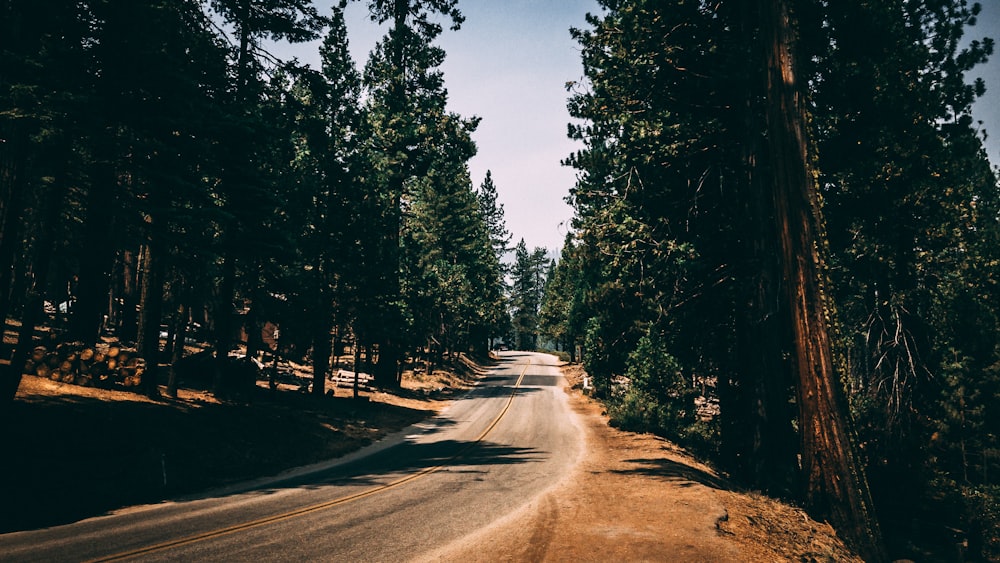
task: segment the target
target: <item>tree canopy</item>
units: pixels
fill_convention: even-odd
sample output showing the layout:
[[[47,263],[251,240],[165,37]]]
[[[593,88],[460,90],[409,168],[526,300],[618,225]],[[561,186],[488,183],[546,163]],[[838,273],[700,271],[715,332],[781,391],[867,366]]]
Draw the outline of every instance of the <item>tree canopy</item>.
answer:
[[[863,522],[882,522],[891,552],[909,558],[914,521],[963,530],[983,555],[997,536],[997,519],[979,514],[996,514],[997,490],[989,480],[995,431],[980,405],[995,394],[996,306],[987,301],[995,286],[998,184],[971,116],[971,103],[986,90],[966,75],[993,52],[993,40],[963,40],[980,11],[979,4],[945,0],[872,4],[853,2],[661,2],[608,0],[574,35],[581,45],[585,80],[570,85],[571,136],[584,146],[565,161],[579,172],[570,199],[576,210],[572,234],[548,286],[542,318],[546,333],[583,347],[583,363],[618,424],[664,433],[716,459],[726,471],[757,488],[802,499],[814,514],[832,519],[868,558],[883,558]],[[863,495],[868,475],[875,509],[860,507],[854,517],[834,514],[847,503],[834,481],[858,478]],[[833,482],[826,475],[836,450],[851,456]],[[822,433],[833,428],[848,439],[824,446]]]
[[[443,14],[457,31],[463,19],[454,2],[396,1],[367,3],[373,20],[391,26],[361,73],[350,57],[341,1],[325,14],[307,0],[280,0],[20,2],[3,1],[3,37],[0,82],[2,271],[0,312],[24,323],[18,343],[8,348],[16,367],[3,374],[5,401],[13,399],[27,356],[39,340],[34,327],[44,320],[43,301],[61,304],[68,324],[52,327],[55,338],[93,344],[110,333],[139,349],[151,367],[142,379],[145,392],[158,393],[157,365],[183,356],[183,332],[194,326],[215,348],[218,388],[233,349],[254,357],[265,345],[260,336],[266,322],[283,326],[279,352],[309,361],[314,369],[312,392],[322,394],[336,343],[349,340],[377,367],[381,385],[395,385],[402,362],[419,355],[485,351],[507,315],[499,245],[506,230],[494,187],[480,198],[466,165],[477,150],[471,136],[480,120],[449,112],[441,65],[446,53],[433,42],[444,30],[435,16]],[[276,59],[266,49],[266,41],[304,42],[321,39],[319,69]]]
[[[398,386],[403,367],[421,361],[430,370],[456,352],[484,353],[501,340],[522,349],[566,349],[583,364],[616,425],[661,433],[697,451],[745,486],[801,501],[814,515],[833,522],[869,560],[893,558],[927,559],[964,537],[973,557],[1000,557],[1000,417],[989,408],[1000,392],[1000,285],[1000,185],[970,108],[987,90],[975,70],[993,54],[994,40],[970,37],[982,6],[966,0],[823,1],[819,0],[598,0],[602,10],[570,33],[579,45],[584,77],[568,84],[569,135],[581,148],[564,160],[578,175],[568,198],[576,213],[560,253],[532,247],[507,230],[499,183],[470,174],[479,118],[450,110],[439,38],[465,23],[458,0],[366,0],[368,15],[386,31],[360,70],[350,57],[342,1],[324,13],[308,0],[1,0],[0,5],[0,318],[9,321],[0,369],[1,405],[13,401],[34,346],[117,340],[135,349],[148,366],[138,390],[155,396],[168,368],[166,393],[176,393],[175,363],[183,358],[188,333],[212,344],[215,388],[222,395],[231,355],[285,354],[313,366],[312,393],[323,395],[333,361],[348,340],[381,386]],[[319,69],[277,59],[265,47],[270,41],[321,42]],[[263,342],[267,324],[281,325],[278,342]]]

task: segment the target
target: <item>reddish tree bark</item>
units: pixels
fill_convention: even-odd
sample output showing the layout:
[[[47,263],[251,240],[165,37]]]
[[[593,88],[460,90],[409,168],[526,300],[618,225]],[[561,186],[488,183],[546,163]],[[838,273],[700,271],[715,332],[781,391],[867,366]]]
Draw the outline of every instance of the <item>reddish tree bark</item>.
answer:
[[[849,415],[842,385],[834,368],[828,331],[829,313],[821,283],[824,266],[820,248],[819,209],[814,178],[809,165],[805,108],[795,72],[793,23],[787,0],[760,0],[759,16],[762,45],[767,71],[767,131],[777,232],[793,330],[801,443],[806,505],[814,517],[829,520],[866,561],[883,561],[887,559],[874,513],[866,479],[854,451]]]

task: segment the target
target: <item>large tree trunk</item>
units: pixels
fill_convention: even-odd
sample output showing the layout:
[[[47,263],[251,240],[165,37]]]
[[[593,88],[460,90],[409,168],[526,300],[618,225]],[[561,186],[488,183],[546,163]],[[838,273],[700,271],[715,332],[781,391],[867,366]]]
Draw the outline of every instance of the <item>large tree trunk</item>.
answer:
[[[145,394],[150,397],[155,397],[159,394],[158,387],[158,374],[161,357],[159,335],[163,301],[163,264],[160,249],[152,239],[147,248],[142,286],[141,301],[139,315],[139,334],[138,351],[145,359],[147,363],[145,373],[141,381],[141,386]]]
[[[333,340],[334,318],[331,295],[328,286],[328,281],[324,273],[324,257],[318,256],[314,269],[318,290],[316,294],[317,306],[314,315],[312,340],[313,346],[312,350],[313,376],[312,393],[317,396],[324,396],[326,376],[330,369],[330,363],[333,352]]]
[[[740,77],[743,91],[738,94],[746,101],[740,119],[743,168],[735,179],[736,214],[732,219],[740,236],[731,243],[737,253],[738,281],[733,303],[735,324],[733,364],[723,369],[733,374],[732,380],[721,377],[720,399],[724,401],[722,416],[725,463],[738,478],[749,485],[779,496],[797,494],[797,439],[792,423],[794,411],[792,407],[794,369],[787,357],[792,339],[786,305],[783,301],[782,269],[774,225],[774,208],[772,190],[764,170],[767,160],[762,132],[765,125],[761,105],[752,102],[766,96],[766,77],[759,72],[759,56],[754,48],[758,31],[754,4],[740,2],[733,8],[739,12],[740,37],[746,49],[746,72]]]
[[[227,368],[229,351],[232,345],[232,335],[234,328],[234,313],[233,302],[235,295],[235,280],[236,274],[233,256],[224,257],[223,276],[218,291],[213,317],[214,323],[215,359],[215,372],[213,382],[213,391],[219,393],[223,391],[224,374]]]
[[[36,263],[35,275],[28,290],[20,327],[10,365],[6,367],[2,383],[3,390],[0,398],[1,404],[9,403],[15,398],[22,376],[23,369],[33,348],[35,329],[43,315],[44,287],[50,264],[50,252],[43,253],[40,251],[36,253]],[[51,247],[51,241],[45,241],[47,246]]]
[[[21,214],[25,194],[28,190],[25,173],[28,166],[29,122],[34,129],[34,121],[22,116],[5,115],[0,120],[0,335],[4,329],[10,306],[11,288],[14,281],[14,263],[20,243]],[[11,60],[17,60],[28,54],[38,53],[38,34],[29,32],[30,28],[25,26],[25,19],[33,15],[22,6],[9,2],[0,2],[0,50]],[[0,66],[0,91],[6,92],[17,79],[15,67],[20,65],[6,64]]]
[[[25,142],[22,125],[14,120],[4,120],[0,135],[6,142],[0,144],[0,333],[5,323],[9,311],[11,287],[14,277],[14,264],[16,252],[20,245],[20,235],[22,202],[26,188],[23,176],[24,161],[23,146]]]
[[[312,393],[318,396],[325,395],[325,379],[330,367],[330,360],[332,353],[332,331],[333,327],[332,318],[326,311],[320,311],[321,318],[317,318],[313,339],[313,351],[312,355],[313,367],[313,378]]]
[[[39,227],[39,233],[34,246],[33,274],[27,287],[25,303],[21,324],[10,365],[0,371],[0,409],[14,400],[22,377],[23,368],[34,347],[33,339],[36,326],[43,315],[44,291],[52,256],[54,227],[59,219],[64,192],[60,178],[55,185],[49,187],[50,192],[44,200],[45,209],[40,216],[43,222]]]
[[[187,325],[188,310],[188,306],[182,301],[174,315],[173,324],[173,337],[170,348],[171,352],[168,374],[166,392],[169,397],[176,398],[178,395],[178,376],[176,368],[179,361],[183,359]]]
[[[114,245],[111,240],[118,180],[109,157],[106,162],[96,163],[94,180],[88,191],[84,235],[85,247],[88,251],[88,258],[81,261],[77,296],[70,322],[70,338],[93,346],[99,338],[105,304],[110,291],[110,273],[114,260]],[[112,150],[105,148],[105,152],[110,154]]]
[[[820,280],[824,268],[820,251],[819,211],[814,180],[809,167],[805,109],[799,93],[805,86],[797,82],[794,57],[794,33],[787,0],[759,0],[762,53],[768,70],[767,131],[773,186],[775,216],[794,339],[794,357],[798,374],[797,386],[806,505],[814,517],[830,521],[867,561],[882,561],[887,559],[875,518],[867,483],[853,447],[849,415],[841,382],[834,370],[828,328],[828,310]]]

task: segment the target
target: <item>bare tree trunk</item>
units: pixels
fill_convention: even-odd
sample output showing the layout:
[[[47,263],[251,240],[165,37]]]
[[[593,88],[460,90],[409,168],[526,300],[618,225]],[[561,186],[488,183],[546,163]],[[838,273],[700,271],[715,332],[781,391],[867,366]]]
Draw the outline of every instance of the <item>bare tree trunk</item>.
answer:
[[[258,301],[255,296],[245,317],[244,324],[247,336],[245,357],[247,361],[252,361],[256,359],[262,347],[262,330],[258,310]]]
[[[30,161],[28,152],[30,129],[34,129],[35,119],[7,114],[0,121],[0,212],[0,336],[5,328],[14,280],[14,265],[17,251],[20,246],[20,232],[25,195],[28,190],[26,179]],[[25,21],[30,15],[24,8],[4,1],[0,6],[0,51],[15,59],[29,53],[37,53],[39,46],[38,35],[27,31],[33,28],[24,26]],[[17,79],[14,65],[0,65],[0,90],[6,91]]]
[[[35,242],[33,266],[34,270],[26,292],[25,304],[19,331],[10,365],[0,372],[0,409],[14,400],[22,377],[23,368],[33,348],[33,339],[36,326],[43,314],[44,291],[52,256],[54,227],[59,219],[64,192],[60,179],[58,183],[49,187],[50,192],[44,204],[46,208],[41,217],[44,222],[39,230],[39,235]]]
[[[172,342],[170,364],[168,372],[167,387],[167,395],[173,398],[177,398],[178,380],[176,367],[179,361],[183,358],[186,334],[188,311],[188,306],[182,301],[177,310],[174,317],[173,330],[174,337]]]
[[[33,340],[36,327],[43,314],[44,287],[50,264],[49,253],[38,252],[36,266],[35,275],[28,291],[25,305],[11,363],[7,368],[2,381],[3,391],[0,396],[1,404],[7,404],[15,398],[22,376],[23,369],[33,347]],[[52,241],[46,241],[50,247]]]
[[[330,366],[330,360],[332,352],[332,318],[328,311],[322,310],[317,313],[316,326],[313,338],[313,350],[312,354],[313,368],[313,383],[312,394],[319,396],[323,396],[325,392],[325,378]]]
[[[154,397],[158,395],[158,377],[159,365],[161,358],[159,338],[163,296],[163,265],[159,247],[151,240],[146,250],[146,254],[139,315],[139,341],[137,345],[139,353],[146,359],[146,370],[141,382],[141,386],[147,396]]]
[[[333,364],[332,369],[340,369],[340,357],[343,350],[343,342],[340,333],[340,327],[336,326],[334,334],[333,347]]]
[[[138,325],[137,313],[140,277],[139,270],[141,270],[139,253],[133,249],[122,252],[121,279],[121,310],[117,320],[117,336],[123,342],[136,342],[138,335],[137,331]]]
[[[22,172],[23,164],[21,127],[16,123],[5,122],[4,127],[0,134],[7,142],[0,145],[0,333],[5,323],[9,309],[11,286],[13,281],[15,254],[20,242],[20,229],[22,222],[21,216],[23,195],[26,190]]]
[[[213,391],[219,393],[223,391],[224,374],[227,368],[229,351],[232,345],[232,333],[234,329],[234,316],[233,301],[235,294],[235,281],[236,274],[233,255],[224,257],[223,276],[218,291],[215,310],[213,316],[214,321],[215,359],[215,371],[213,383]]]
[[[97,342],[103,318],[103,308],[111,287],[110,274],[115,258],[114,246],[111,242],[116,196],[119,180],[111,162],[95,163],[95,178],[88,190],[84,235],[85,246],[90,254],[88,259],[81,261],[76,302],[70,317],[70,338],[91,345]],[[105,153],[111,154],[111,149],[104,149]]]
[[[364,350],[364,354],[365,360],[364,359],[365,370],[367,374],[373,375],[373,367],[375,364],[374,360],[373,355],[375,344],[369,342],[365,344]]]
[[[788,0],[760,0],[760,27],[768,73],[767,134],[773,178],[775,215],[794,338],[803,473],[806,480],[806,504],[814,517],[829,520],[867,561],[885,561],[887,557],[875,518],[867,482],[854,450],[849,415],[841,382],[834,370],[827,323],[829,312],[820,280],[824,267],[820,247],[819,210],[814,179],[809,168],[805,108],[799,94],[805,87],[797,82],[794,57],[794,26],[789,13]]]
[[[361,357],[361,349],[359,341],[355,333],[354,348],[353,350],[354,354],[354,364],[353,398],[358,400],[359,394],[359,376]]]

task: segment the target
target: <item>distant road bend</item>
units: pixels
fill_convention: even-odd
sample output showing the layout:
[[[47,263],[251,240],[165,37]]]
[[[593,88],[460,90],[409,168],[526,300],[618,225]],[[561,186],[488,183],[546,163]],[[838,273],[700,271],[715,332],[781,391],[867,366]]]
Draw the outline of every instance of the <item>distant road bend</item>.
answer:
[[[41,561],[64,560],[110,561],[299,560],[381,561],[413,559],[450,544],[516,510],[559,481],[577,461],[583,451],[582,430],[567,403],[560,372],[549,355],[505,351],[500,361],[473,391],[394,446],[373,446],[372,453],[329,469],[240,491],[160,504],[47,529],[0,535],[0,561]]]

